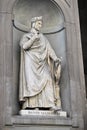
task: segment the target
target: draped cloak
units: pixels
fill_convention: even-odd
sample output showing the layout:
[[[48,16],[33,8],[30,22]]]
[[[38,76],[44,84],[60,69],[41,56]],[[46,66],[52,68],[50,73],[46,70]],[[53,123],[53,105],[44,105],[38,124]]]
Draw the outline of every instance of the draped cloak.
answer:
[[[24,51],[23,46],[27,40],[31,39],[32,35],[33,34],[29,33],[23,36],[20,42],[21,50],[20,68],[20,73],[19,96],[19,100],[21,101],[25,101],[25,99],[35,97],[44,91],[44,90],[47,86],[49,88],[45,91],[48,91],[47,97],[48,95],[51,99],[53,103],[53,104],[50,105],[54,105],[54,94],[53,90],[54,86],[52,77],[51,72],[50,63],[51,65],[50,58],[54,60],[54,62],[57,58],[57,57],[54,51],[50,45],[49,42],[43,34],[39,34],[39,39],[34,41],[30,47],[25,50]],[[49,108],[49,104],[48,102],[48,106]],[[43,107],[45,106],[40,106]]]

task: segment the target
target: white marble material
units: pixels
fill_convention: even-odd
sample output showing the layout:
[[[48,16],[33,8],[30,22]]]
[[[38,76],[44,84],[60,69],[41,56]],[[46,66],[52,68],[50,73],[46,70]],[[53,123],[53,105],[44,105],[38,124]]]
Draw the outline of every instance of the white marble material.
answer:
[[[52,108],[59,107],[56,109],[61,109],[61,101],[59,91],[59,81],[61,73],[61,59],[57,57],[49,42],[46,37],[42,34],[40,33],[40,29],[42,26],[42,17],[35,17],[31,23],[32,23],[32,27],[30,32],[26,34],[24,34],[20,42],[21,52],[20,72],[20,76],[19,95],[19,99],[20,101],[24,101],[22,108],[22,109],[31,108]]]
[[[22,116],[36,115],[39,116],[56,116],[56,115],[60,117],[67,117],[67,113],[64,111],[58,111],[56,112],[52,111],[48,110],[50,111],[46,110],[45,111],[43,110],[20,110],[19,114]]]

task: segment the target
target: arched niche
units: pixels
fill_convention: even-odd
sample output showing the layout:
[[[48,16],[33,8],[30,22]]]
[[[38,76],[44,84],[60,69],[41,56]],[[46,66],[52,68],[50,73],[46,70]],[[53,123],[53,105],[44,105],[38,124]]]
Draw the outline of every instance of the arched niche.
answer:
[[[40,0],[34,1],[36,0],[30,1],[32,0],[21,0],[20,2],[20,0],[16,2],[14,8],[13,7],[14,19],[14,24],[19,28],[22,30],[26,31],[30,31],[29,30],[31,26],[31,22],[30,22],[32,18],[32,17],[39,16],[43,16],[43,25],[42,32],[46,33],[53,32],[60,30],[64,25],[64,17],[63,13],[59,7],[54,1],[52,3],[50,0],[44,1]],[[31,12],[33,13],[28,13]],[[59,17],[56,17],[57,16]]]
[[[13,8],[14,19],[13,22],[13,80],[14,83],[13,88],[13,94],[14,92],[13,99],[13,105],[12,103],[13,109],[12,107],[13,114],[17,114],[20,108],[20,106],[18,102],[18,94],[19,80],[19,76],[20,58],[20,50],[19,43],[22,36],[22,35],[30,30],[30,22],[32,17],[39,16],[43,16],[43,24],[42,33],[44,33],[50,42],[58,57],[62,57],[62,74],[60,86],[61,86],[61,92],[62,106],[64,111],[67,111],[68,115],[70,115],[70,94],[68,70],[67,64],[67,60],[66,43],[66,39],[64,23],[65,21],[64,15],[61,9],[57,3],[52,0],[31,0],[17,0]]]

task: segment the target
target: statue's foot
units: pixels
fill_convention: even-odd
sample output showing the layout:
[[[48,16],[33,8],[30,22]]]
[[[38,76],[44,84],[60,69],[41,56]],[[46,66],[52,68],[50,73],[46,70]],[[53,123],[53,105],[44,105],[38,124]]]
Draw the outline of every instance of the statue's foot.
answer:
[[[40,108],[36,108],[34,109],[38,111],[39,109]]]
[[[49,109],[55,111],[53,112],[62,111],[61,107],[54,106]]]

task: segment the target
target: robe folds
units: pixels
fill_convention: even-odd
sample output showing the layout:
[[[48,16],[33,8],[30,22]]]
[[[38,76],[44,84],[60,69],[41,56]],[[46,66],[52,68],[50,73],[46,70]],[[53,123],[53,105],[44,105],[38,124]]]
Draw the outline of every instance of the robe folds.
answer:
[[[28,40],[31,40],[32,36],[32,33],[26,33],[22,38],[20,42],[21,50],[20,67],[20,73],[19,90],[19,101],[23,101],[23,109],[28,108],[42,107],[47,108],[55,106],[55,85],[53,77],[52,66],[54,66],[57,59],[57,57],[54,51],[49,43],[49,42],[46,37],[42,34],[40,32],[39,37],[39,38],[33,41],[32,45],[30,41],[30,45],[25,49],[23,49],[23,46]]]

